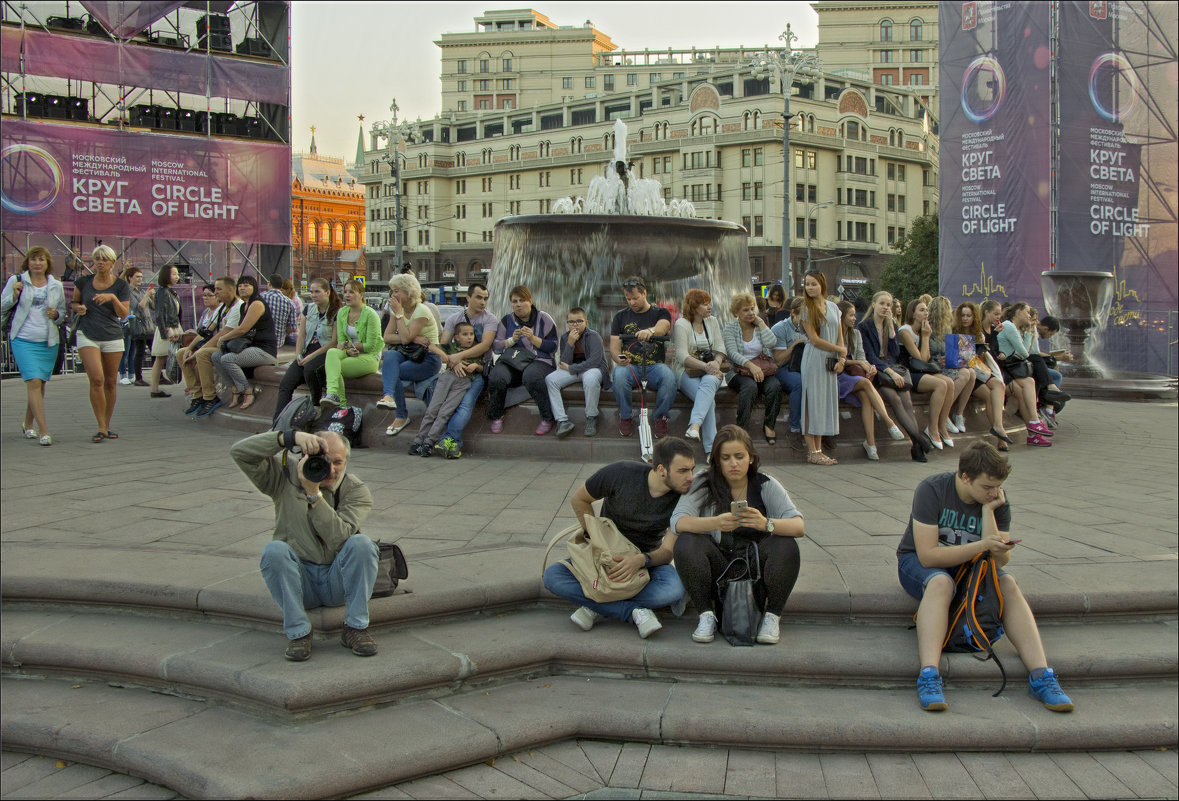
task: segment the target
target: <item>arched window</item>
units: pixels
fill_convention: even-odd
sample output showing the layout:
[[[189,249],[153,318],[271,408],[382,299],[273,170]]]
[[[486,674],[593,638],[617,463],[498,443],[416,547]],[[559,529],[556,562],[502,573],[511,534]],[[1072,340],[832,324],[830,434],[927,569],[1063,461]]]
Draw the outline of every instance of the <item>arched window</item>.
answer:
[[[538,157],[542,158],[546,158],[550,156],[551,146],[551,142],[547,141],[543,141],[538,144]]]
[[[879,31],[880,29],[880,42],[889,42],[893,41],[893,24],[891,20],[885,19],[880,22]]]
[[[750,131],[751,116],[750,112],[746,111],[743,115],[743,130]]]
[[[486,164],[491,163],[492,159],[492,148],[486,148],[481,151],[481,163]]]
[[[898,130],[896,136],[896,146],[902,148],[905,146],[904,133],[902,130]]]
[[[807,116],[807,132],[813,134],[815,131],[815,116],[812,114]]]
[[[428,166],[428,155],[423,153],[418,155],[418,164],[419,168],[424,168]]]
[[[355,224],[350,224],[347,228],[346,241],[345,247],[351,249],[357,248],[357,232]]]
[[[313,245],[317,242],[316,229],[316,224],[313,222],[307,224],[307,243]]]
[[[460,152],[456,154],[456,166],[462,167],[466,167],[466,156],[465,152]]]
[[[910,40],[915,41],[921,41],[923,37],[923,21],[920,19],[913,19],[910,23]]]
[[[337,247],[342,247],[344,240],[344,229],[342,223],[336,223],[333,233],[333,245]]]
[[[761,118],[760,111],[754,111],[752,117],[752,125],[754,130],[760,129],[760,120]]]
[[[330,247],[331,243],[331,230],[328,222],[320,223],[319,242],[325,246]]]

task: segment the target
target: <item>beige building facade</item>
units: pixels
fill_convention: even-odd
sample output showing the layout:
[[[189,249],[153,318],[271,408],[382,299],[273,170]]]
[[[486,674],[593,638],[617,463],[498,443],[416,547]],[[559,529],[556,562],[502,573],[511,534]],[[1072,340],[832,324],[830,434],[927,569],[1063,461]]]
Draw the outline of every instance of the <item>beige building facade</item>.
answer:
[[[584,196],[593,177],[601,175],[614,149],[613,121],[621,117],[627,126],[627,154],[636,175],[660,180],[666,198],[686,198],[696,206],[696,216],[739,222],[749,231],[751,280],[774,281],[784,273],[781,261],[783,192],[782,91],[777,79],[756,77],[747,65],[762,47],[627,52],[591,26],[560,27],[536,11],[490,11],[476,19],[477,33],[444,34],[437,43],[442,53],[443,113],[422,125],[426,142],[400,142],[403,257],[424,281],[461,285],[492,267],[494,224],[505,216],[549,213],[558,198]],[[936,121],[931,119],[932,87],[871,81],[871,48],[859,43],[858,67],[824,64],[824,72],[811,83],[796,81],[791,94],[790,175],[787,188],[790,255],[797,276],[805,268],[808,237],[813,259],[834,285],[842,279],[878,281],[879,271],[914,218],[937,211]],[[356,173],[365,190],[369,281],[380,284],[396,271],[394,192],[386,141],[370,138]],[[936,4],[894,4],[920,13],[931,35],[936,31]],[[846,18],[850,3],[817,2],[822,32],[825,13]],[[880,30],[879,14],[870,14],[858,35]],[[471,80],[493,81],[488,91]]]

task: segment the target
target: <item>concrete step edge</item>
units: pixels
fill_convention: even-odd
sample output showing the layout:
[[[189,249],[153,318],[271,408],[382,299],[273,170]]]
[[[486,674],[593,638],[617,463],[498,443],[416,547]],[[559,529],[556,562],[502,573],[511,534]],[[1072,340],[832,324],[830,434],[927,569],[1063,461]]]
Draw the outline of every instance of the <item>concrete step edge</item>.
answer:
[[[72,759],[140,776],[190,797],[340,797],[576,737],[656,743],[831,751],[954,751],[968,742],[972,751],[1035,752],[1175,747],[1177,689],[1173,681],[1148,682],[1130,687],[1111,686],[1073,694],[1076,712],[1056,715],[1014,689],[995,699],[981,689],[949,687],[950,711],[936,714],[920,711],[913,690],[797,689],[699,686],[667,681],[551,677],[435,700],[374,708],[294,726],[259,719],[192,700],[142,690],[55,681],[5,681],[5,713],[0,729],[6,748]]]
[[[24,676],[62,675],[145,685],[191,697],[208,698],[279,717],[314,715],[427,696],[438,697],[524,676],[569,675],[624,675],[636,678],[666,677],[698,684],[908,687],[919,669],[913,632],[904,626],[800,625],[786,622],[779,645],[735,649],[719,638],[707,645],[690,641],[694,620],[664,617],[664,629],[646,640],[638,638],[632,626],[616,621],[601,622],[590,634],[580,631],[563,615],[548,609],[529,609],[465,620],[412,626],[377,634],[378,656],[358,660],[332,636],[315,638],[311,662],[293,665],[282,658],[282,636],[217,624],[86,613],[60,614],[53,610],[6,613],[2,640],[3,666],[6,673]],[[1046,624],[1041,628],[1046,650],[1058,672],[1070,682],[1131,681],[1179,675],[1179,661],[1175,620],[1129,623]],[[998,688],[1001,675],[997,666],[964,653],[943,656],[943,676],[962,682]],[[1009,642],[1002,639],[996,649],[1012,687],[1023,683],[1027,673]],[[340,683],[341,672],[348,672],[352,681]]]

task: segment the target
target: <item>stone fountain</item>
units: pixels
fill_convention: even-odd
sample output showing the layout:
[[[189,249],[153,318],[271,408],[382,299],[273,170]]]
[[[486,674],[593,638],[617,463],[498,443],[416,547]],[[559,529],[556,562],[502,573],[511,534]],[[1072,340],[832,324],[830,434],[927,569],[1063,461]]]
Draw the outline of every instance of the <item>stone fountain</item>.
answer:
[[[492,308],[501,313],[509,309],[509,289],[522,284],[531,290],[535,306],[558,319],[573,305],[586,308],[591,324],[603,331],[614,314],[623,305],[621,279],[634,273],[645,278],[651,303],[677,310],[688,288],[704,288],[714,297],[714,313],[722,320],[727,317],[728,301],[735,293],[751,291],[746,229],[733,222],[695,218],[693,205],[681,199],[665,200],[658,180],[636,178],[626,160],[626,126],[620,119],[615,122],[615,147],[611,160],[591,182],[584,198],[561,198],[553,204],[555,214],[504,217],[496,224],[490,288]]]

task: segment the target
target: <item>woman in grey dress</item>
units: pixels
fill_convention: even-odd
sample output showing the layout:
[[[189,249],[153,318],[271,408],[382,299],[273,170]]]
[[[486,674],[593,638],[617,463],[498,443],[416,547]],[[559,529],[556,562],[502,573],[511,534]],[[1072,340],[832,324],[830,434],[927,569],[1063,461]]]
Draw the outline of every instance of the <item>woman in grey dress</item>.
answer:
[[[803,284],[805,299],[800,321],[809,343],[803,353],[802,366],[804,430],[808,448],[808,463],[826,466],[837,464],[837,460],[827,456],[821,451],[822,437],[838,435],[838,391],[837,374],[841,373],[846,361],[847,352],[840,324],[840,315],[836,304],[826,300],[827,287],[824,274],[816,269],[805,273]],[[827,359],[832,356],[838,358],[833,372],[826,367]]]

